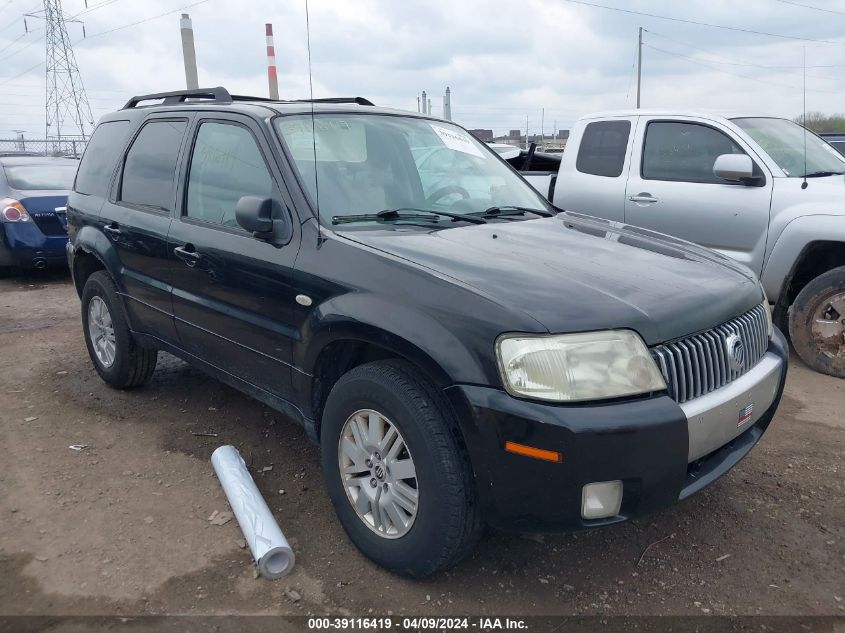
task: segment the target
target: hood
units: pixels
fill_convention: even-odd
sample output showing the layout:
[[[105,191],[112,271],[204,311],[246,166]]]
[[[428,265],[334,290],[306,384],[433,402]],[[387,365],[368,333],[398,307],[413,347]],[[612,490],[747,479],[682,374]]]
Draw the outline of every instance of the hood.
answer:
[[[773,194],[772,199],[774,211],[787,209],[792,210],[794,216],[819,214],[845,216],[845,175],[833,175],[832,176],[808,178],[806,190],[801,188],[803,178],[773,178]]]
[[[627,327],[636,330],[650,346],[714,327],[762,303],[762,292],[754,274],[742,265],[708,249],[644,229],[564,212],[554,218],[473,225],[428,232],[365,230],[343,232],[342,236],[440,273],[508,308],[526,313],[552,332],[572,332]]]

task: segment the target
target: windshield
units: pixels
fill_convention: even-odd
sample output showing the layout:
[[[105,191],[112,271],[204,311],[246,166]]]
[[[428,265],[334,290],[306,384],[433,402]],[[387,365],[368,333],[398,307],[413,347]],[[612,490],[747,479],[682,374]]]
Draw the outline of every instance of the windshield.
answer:
[[[789,120],[774,118],[740,118],[732,120],[759,144],[789,177],[801,177],[817,173],[845,173],[845,157],[841,156],[835,149],[811,132],[806,131],[806,172],[804,145],[805,131],[803,127]]]
[[[276,119],[276,126],[291,154],[312,199],[318,202],[320,216],[326,224],[343,216],[372,214],[391,209],[420,209],[458,213],[482,213],[491,207],[520,207],[543,210],[550,208],[540,195],[515,174],[481,143],[459,127],[446,123],[407,117],[365,114],[317,114],[314,118],[316,133],[312,138],[312,119],[310,115],[287,116]]]
[[[9,185],[13,188],[19,190],[72,190],[73,183],[77,168],[76,161],[65,164],[43,164],[9,165],[3,166]]]

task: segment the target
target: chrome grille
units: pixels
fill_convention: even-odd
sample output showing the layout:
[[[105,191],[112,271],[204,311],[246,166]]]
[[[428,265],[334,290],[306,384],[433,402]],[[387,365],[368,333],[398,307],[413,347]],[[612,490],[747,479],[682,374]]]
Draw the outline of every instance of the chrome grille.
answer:
[[[652,348],[652,354],[666,381],[669,393],[679,403],[704,395],[729,383],[756,365],[765,353],[768,346],[768,329],[765,305],[761,304],[748,312],[710,330]],[[744,364],[737,370],[733,367],[729,358],[727,339],[733,334],[737,334],[744,346]]]

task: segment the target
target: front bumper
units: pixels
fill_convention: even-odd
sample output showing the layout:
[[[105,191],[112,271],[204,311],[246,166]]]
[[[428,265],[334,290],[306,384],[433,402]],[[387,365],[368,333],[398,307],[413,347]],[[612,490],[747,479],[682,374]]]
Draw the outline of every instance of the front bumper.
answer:
[[[787,371],[788,347],[781,333],[776,329],[764,359],[742,377],[714,392],[679,405],[667,395],[592,405],[552,405],[516,399],[498,389],[460,384],[445,390],[459,417],[475,475],[480,501],[489,524],[504,529],[549,531],[578,529],[615,523],[674,504],[705,487],[736,465],[754,446],[768,426],[779,404]],[[623,498],[620,513],[611,518],[588,520],[581,518],[582,487],[587,483],[622,480]],[[503,451],[506,440],[562,453],[562,463],[545,462]],[[753,405],[749,419],[741,424],[737,422],[748,414],[748,405]]]
[[[58,265],[66,263],[66,245],[68,241],[68,235],[45,235],[33,221],[24,223],[0,223],[0,265],[24,268],[38,267],[43,264],[50,265]]]

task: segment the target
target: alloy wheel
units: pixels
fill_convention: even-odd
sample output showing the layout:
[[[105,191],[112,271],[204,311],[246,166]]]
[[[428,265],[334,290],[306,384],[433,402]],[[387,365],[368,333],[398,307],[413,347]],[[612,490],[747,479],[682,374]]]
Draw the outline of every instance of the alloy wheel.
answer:
[[[116,342],[113,322],[108,307],[101,297],[95,295],[89,303],[88,312],[88,333],[96,357],[103,367],[111,367],[115,360],[116,350]]]
[[[419,504],[419,494],[415,464],[405,441],[395,425],[384,415],[372,409],[363,409],[355,412],[347,419],[340,434],[338,450],[338,463],[340,475],[349,500],[357,515],[368,528],[380,536],[389,539],[401,538],[410,530],[416,517]]]

